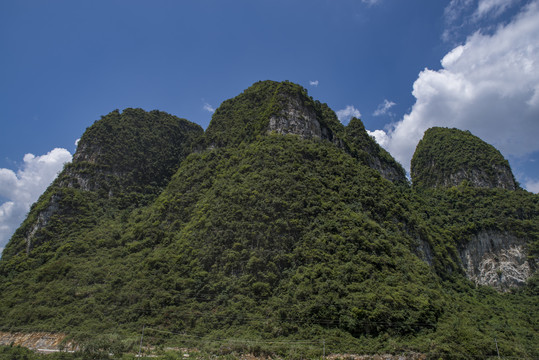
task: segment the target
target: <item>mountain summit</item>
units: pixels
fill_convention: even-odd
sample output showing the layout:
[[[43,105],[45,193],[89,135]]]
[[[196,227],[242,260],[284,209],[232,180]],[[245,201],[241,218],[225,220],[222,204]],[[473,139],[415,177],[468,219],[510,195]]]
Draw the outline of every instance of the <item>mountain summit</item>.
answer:
[[[237,145],[242,142],[254,141],[256,137],[273,133],[284,135],[296,135],[303,139],[320,140],[328,141],[351,154],[367,165],[377,170],[384,178],[397,183],[406,183],[405,171],[392,156],[379,146],[373,138],[369,136],[361,120],[353,118],[346,128],[340,123],[334,111],[325,104],[318,101],[309,96],[306,89],[290,82],[261,81],[256,83],[234,98],[225,101],[216,110],[206,132],[206,139],[208,147],[220,147],[230,145]]]
[[[312,99],[304,88],[291,82],[259,81],[234,98],[225,101],[216,109],[206,133],[207,141],[210,146],[225,146],[253,140],[258,136],[274,132],[280,134],[294,134],[306,139],[323,139],[341,145],[342,141],[338,135],[342,135],[344,129],[333,111],[326,105]]]
[[[513,190],[518,188],[508,162],[497,149],[473,135],[468,131],[436,127],[427,130],[418,145],[411,161],[411,175],[414,186],[421,187],[449,187],[459,185],[466,180],[472,187],[487,188],[499,188]]]

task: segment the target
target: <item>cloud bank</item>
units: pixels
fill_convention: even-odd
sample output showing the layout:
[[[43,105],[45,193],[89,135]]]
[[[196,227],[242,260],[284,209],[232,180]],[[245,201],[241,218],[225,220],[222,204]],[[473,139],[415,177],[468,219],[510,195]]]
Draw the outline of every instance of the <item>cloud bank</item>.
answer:
[[[28,154],[24,156],[22,168],[16,173],[10,169],[0,168],[0,196],[8,200],[0,205],[0,253],[16,229],[24,219],[30,207],[48,187],[62,169],[64,164],[71,161],[72,157],[71,153],[65,149],[60,148],[56,148],[46,154],[39,156]]]
[[[409,171],[410,161],[418,141],[422,138],[424,131],[433,126],[454,127],[470,131],[497,148],[506,156],[522,157],[539,150],[539,142],[537,138],[539,131],[539,2],[535,1],[523,8],[522,12],[506,25],[498,27],[494,33],[487,35],[477,32],[468,38],[464,44],[456,47],[441,60],[442,68],[437,71],[426,69],[421,72],[414,84],[412,94],[417,99],[410,112],[401,120],[385,130],[377,130],[375,137],[385,139],[385,148]],[[495,11],[498,5],[497,1],[482,1],[485,5],[482,11]]]

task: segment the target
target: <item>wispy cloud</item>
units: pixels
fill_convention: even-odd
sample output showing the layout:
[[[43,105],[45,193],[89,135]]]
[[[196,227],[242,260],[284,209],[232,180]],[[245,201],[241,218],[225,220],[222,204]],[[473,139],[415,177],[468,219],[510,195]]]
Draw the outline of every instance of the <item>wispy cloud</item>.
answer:
[[[360,0],[364,3],[369,5],[373,5],[380,2],[382,0]]]
[[[516,3],[520,2],[520,0],[479,0],[477,8],[474,14],[474,16],[478,19],[482,18],[489,15],[496,17],[500,16],[504,12],[509,8]]]
[[[383,103],[379,104],[377,109],[374,111],[373,116],[391,115],[391,113],[389,111],[392,107],[396,105],[397,104],[393,102],[386,99],[385,99]]]
[[[450,42],[462,42],[462,36],[466,36],[477,31],[484,31],[488,29],[490,23],[490,31],[495,30],[497,26],[494,22],[503,14],[523,2],[520,0],[451,0],[444,10],[445,29],[442,35],[442,40]]]
[[[344,125],[348,124],[351,118],[353,117],[360,118],[361,114],[359,110],[357,109],[352,105],[349,105],[344,109],[336,111],[336,114],[338,118]]]
[[[309,81],[309,85],[312,86],[317,87],[319,83],[319,81],[317,80],[313,80],[315,81]]]
[[[38,156],[31,154],[25,154],[22,167],[16,173],[12,170],[4,168],[0,169],[0,196],[9,200],[0,205],[0,248],[4,247],[16,229],[24,219],[30,207],[40,196],[55,178],[62,169],[64,164],[71,161],[71,153],[65,149],[57,148],[44,155]]]
[[[203,110],[207,111],[211,113],[214,113],[215,112],[215,108],[212,107],[209,103],[205,103],[203,106]]]

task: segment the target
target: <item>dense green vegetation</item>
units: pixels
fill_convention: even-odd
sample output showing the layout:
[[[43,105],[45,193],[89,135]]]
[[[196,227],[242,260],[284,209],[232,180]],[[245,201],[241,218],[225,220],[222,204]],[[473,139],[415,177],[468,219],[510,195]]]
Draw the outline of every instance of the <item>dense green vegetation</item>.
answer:
[[[383,169],[390,174],[384,176],[395,183],[406,183],[406,174],[404,169],[387,151],[377,144],[375,139],[368,134],[361,120],[354,117],[345,128],[346,138],[351,154],[370,167],[378,169]]]
[[[418,144],[411,162],[411,175],[414,186],[419,188],[438,187],[445,187],[457,185],[466,180],[476,187],[498,187],[510,189],[515,189],[515,181],[507,161],[498,150],[467,131],[445,128],[435,127],[427,130]]]
[[[278,116],[292,102],[297,101],[301,107],[314,112],[322,128],[328,130],[328,139],[343,138],[344,129],[333,111],[326,105],[308,96],[306,89],[296,84],[289,82],[261,81],[254,84],[239,95],[223,102],[215,112],[206,133],[206,146],[219,147],[231,145],[237,145],[243,142],[249,142],[255,140],[257,136],[264,135],[268,132],[269,121],[272,116]]]
[[[313,358],[323,356],[322,340],[330,353],[392,353],[423,352],[431,358],[483,358],[497,355],[496,345],[503,356],[534,358],[539,357],[537,325],[539,320],[538,277],[532,277],[527,286],[505,293],[474,285],[464,277],[457,248],[480,230],[489,229],[510,232],[527,240],[532,265],[539,252],[539,197],[522,190],[479,189],[463,184],[449,189],[422,189],[386,180],[372,167],[375,158],[402,173],[402,168],[370,138],[357,118],[346,129],[335,122],[337,118],[327,106],[309,98],[303,88],[290,83],[260,82],[218,108],[204,138],[198,127],[163,113],[129,109],[111,113],[87,130],[73,161],[39,200],[6,249],[0,261],[0,331],[56,331],[68,333],[88,351],[59,358],[89,358],[132,351],[144,326],[146,344],[195,348],[224,355],[242,352],[285,355],[290,358]],[[288,97],[300,98],[342,142],[266,133],[264,123]],[[432,250],[432,266],[425,260],[419,245],[425,242]],[[26,239],[36,223],[40,225],[28,248]],[[166,136],[177,125],[180,141]],[[96,186],[78,186],[81,176]],[[7,354],[25,350],[0,347]],[[118,176],[118,182],[111,182],[109,176]]]
[[[56,241],[49,241],[54,237],[71,237],[99,224],[109,218],[118,216],[138,206],[147,205],[162,191],[182,160],[191,152],[193,147],[203,134],[202,128],[195,124],[160,111],[145,112],[141,109],[126,109],[121,113],[116,110],[94,123],[81,137],[73,163],[67,164],[64,170],[32,208],[26,220],[17,231],[3,253],[4,257],[22,256],[22,248],[28,251],[37,246],[42,246],[34,252],[41,257],[46,253],[52,257],[60,245],[66,245]],[[42,224],[44,213],[53,215],[48,221],[47,227],[33,233],[32,227],[37,223]]]

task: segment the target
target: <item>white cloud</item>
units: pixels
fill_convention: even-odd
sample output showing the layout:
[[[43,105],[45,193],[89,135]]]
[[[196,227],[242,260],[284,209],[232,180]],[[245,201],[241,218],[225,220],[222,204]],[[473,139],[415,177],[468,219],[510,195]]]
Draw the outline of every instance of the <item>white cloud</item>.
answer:
[[[76,139],[76,140],[74,144],[76,145],[74,146],[78,146],[78,144],[80,140],[80,138]]]
[[[532,180],[528,179],[525,183],[524,186],[526,189],[527,190],[534,193],[539,193],[539,180]]]
[[[0,205],[0,248],[2,249],[9,240],[12,234],[24,219],[30,207],[46,189],[62,169],[65,163],[70,162],[72,157],[68,150],[60,148],[56,148],[46,154],[39,156],[28,154],[24,156],[22,168],[15,172],[9,169],[4,168],[0,169],[0,196],[9,200]]]
[[[344,125],[348,124],[348,123],[352,117],[360,118],[361,114],[359,110],[357,109],[352,105],[349,105],[344,109],[336,111],[336,114],[338,118]]]
[[[383,103],[379,104],[378,108],[376,110],[373,114],[373,116],[380,116],[388,114],[392,114],[388,112],[390,108],[396,105],[397,104],[393,102],[386,99],[385,99]]]
[[[385,147],[388,145],[389,139],[389,138],[386,132],[382,130],[377,130],[370,132],[372,131],[367,130],[367,132],[370,136],[374,137],[376,141],[380,146]]]
[[[410,113],[406,115],[387,132],[388,140],[386,147],[407,170],[416,146],[425,130],[433,126],[455,127],[464,130],[468,130],[499,149],[506,156],[520,157],[539,150],[539,142],[537,136],[539,127],[539,1],[530,4],[510,23],[497,29],[492,35],[485,35],[478,32],[469,37],[464,45],[455,48],[444,57],[441,62],[443,68],[438,71],[426,69],[420,73],[413,86],[413,94],[416,100]]]
[[[204,110],[209,112],[214,114],[215,110],[210,104],[206,103],[205,103],[203,107]]]
[[[313,81],[309,81],[309,85],[312,86],[317,87],[319,83],[319,81],[317,80]]]

